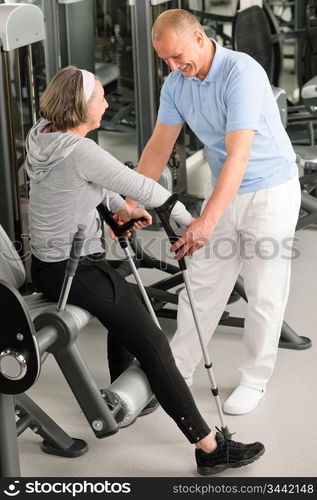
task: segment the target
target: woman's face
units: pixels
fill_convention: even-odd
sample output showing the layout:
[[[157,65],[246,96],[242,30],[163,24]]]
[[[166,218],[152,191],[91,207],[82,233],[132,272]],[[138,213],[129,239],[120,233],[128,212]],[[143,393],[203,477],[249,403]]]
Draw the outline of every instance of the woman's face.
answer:
[[[104,90],[100,82],[101,81],[96,80],[94,92],[93,99],[89,102],[87,112],[88,118],[87,123],[89,130],[93,130],[99,128],[102,117],[109,105],[105,99]]]

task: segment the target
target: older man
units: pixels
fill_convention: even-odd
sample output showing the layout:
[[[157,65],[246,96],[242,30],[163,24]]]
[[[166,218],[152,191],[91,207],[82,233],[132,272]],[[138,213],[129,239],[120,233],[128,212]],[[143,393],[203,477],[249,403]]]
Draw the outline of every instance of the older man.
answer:
[[[138,171],[155,179],[159,178],[185,121],[204,145],[206,157],[212,172],[212,185],[199,218],[192,223],[184,234],[171,248],[178,251],[176,259],[193,254],[188,260],[188,271],[196,300],[206,342],[208,342],[220,319],[239,273],[243,276],[248,300],[244,331],[245,361],[240,366],[241,377],[239,384],[224,404],[224,411],[233,414],[242,414],[254,410],[262,398],[275,364],[281,327],[289,291],[291,250],[290,241],[293,237],[300,205],[300,190],[294,152],[281,122],[278,109],[266,73],[258,63],[247,55],[224,48],[207,36],[196,18],[185,10],[173,9],[164,12],[154,23],[152,33],[154,49],[172,70],[162,88],[157,122],[154,131],[141,156]],[[172,342],[172,348],[178,367],[190,386],[194,371],[201,358],[201,351],[185,291],[179,299],[177,332]]]

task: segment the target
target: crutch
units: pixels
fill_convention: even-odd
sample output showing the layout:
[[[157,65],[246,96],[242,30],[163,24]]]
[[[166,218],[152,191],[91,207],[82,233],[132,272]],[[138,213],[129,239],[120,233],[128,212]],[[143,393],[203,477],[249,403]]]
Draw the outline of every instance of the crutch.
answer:
[[[113,218],[111,213],[105,205],[101,204],[97,208],[102,217],[118,238],[120,246],[121,246],[130,265],[131,269],[141,293],[149,313],[151,317],[157,326],[161,329],[160,325],[144,286],[142,282],[139,274],[130,251],[127,239],[124,235],[127,231],[133,227],[134,223],[141,220],[145,220],[143,217],[135,219],[132,219],[126,223],[122,225],[118,225]]]
[[[182,272],[187,293],[201,347],[208,376],[211,387],[212,396],[214,396],[221,424],[221,430],[223,435],[226,440],[230,440],[232,435],[225,423],[217,386],[208,352],[203,339],[197,310],[187,270],[185,258],[183,258],[178,261],[180,269]],[[177,193],[174,193],[164,204],[159,207],[155,208],[156,214],[157,213],[166,232],[171,242],[174,243],[179,239],[180,235],[178,235],[173,228],[173,225],[175,228],[175,223],[171,222],[171,213],[174,206],[178,199]]]

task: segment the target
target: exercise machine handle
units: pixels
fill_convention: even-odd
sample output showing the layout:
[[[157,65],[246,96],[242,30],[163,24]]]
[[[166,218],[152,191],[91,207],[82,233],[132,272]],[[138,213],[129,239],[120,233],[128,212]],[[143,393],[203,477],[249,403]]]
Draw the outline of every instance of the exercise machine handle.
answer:
[[[57,311],[63,311],[66,305],[73,278],[76,272],[81,254],[85,238],[85,233],[86,225],[78,225],[78,229],[73,238],[70,254],[66,267],[64,279],[57,307]]]
[[[176,242],[180,238],[174,231],[170,223],[171,213],[174,207],[178,200],[178,196],[177,193],[173,193],[161,206],[154,208],[158,216],[159,217],[169,239],[172,244]],[[184,257],[178,261],[179,266],[182,271],[186,270],[186,263]]]
[[[66,273],[65,271],[66,276],[71,277],[75,275],[83,246],[85,238],[85,232],[86,226],[80,224],[73,238],[69,259],[66,268]]]
[[[138,222],[139,221],[144,221],[147,220],[143,217],[132,219],[129,221],[121,225],[117,224],[115,220],[114,220],[111,212],[105,205],[101,204],[100,203],[97,207],[97,208],[102,218],[113,231],[115,235],[119,238],[122,236],[133,227],[134,223]]]

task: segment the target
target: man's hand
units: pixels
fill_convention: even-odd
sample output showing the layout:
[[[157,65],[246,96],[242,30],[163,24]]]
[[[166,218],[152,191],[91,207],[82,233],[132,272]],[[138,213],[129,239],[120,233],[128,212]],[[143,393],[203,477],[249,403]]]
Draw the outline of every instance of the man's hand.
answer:
[[[151,224],[152,222],[152,218],[150,214],[144,209],[129,206],[127,203],[114,215],[113,219],[118,223],[116,224],[121,225],[133,219],[144,217],[146,221],[141,221],[135,222],[131,229],[141,229]],[[113,240],[118,241],[118,239],[115,235],[113,231],[109,228],[109,235]],[[131,231],[127,231],[124,236],[128,237],[131,236]]]
[[[170,250],[177,253],[173,259],[178,260],[185,256],[189,256],[190,255],[207,244],[211,237],[214,226],[202,216],[200,216],[189,225],[186,231],[172,246]]]

